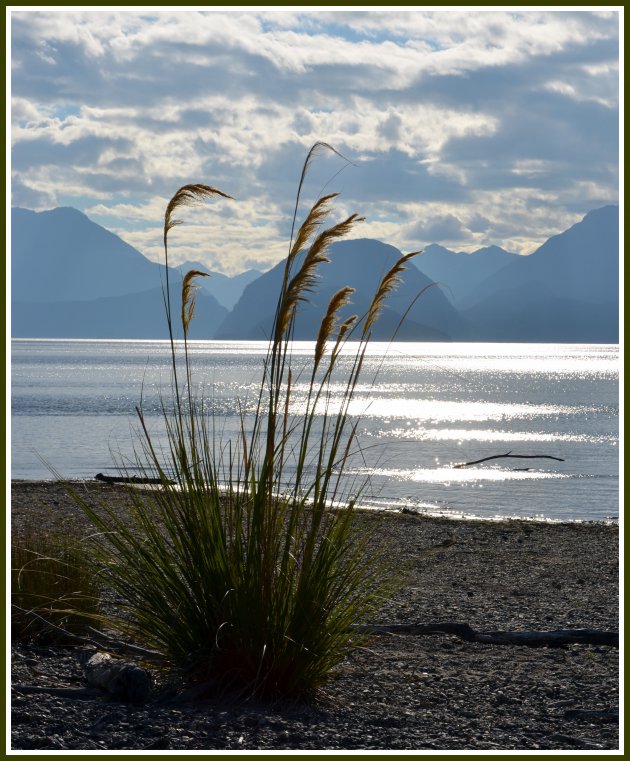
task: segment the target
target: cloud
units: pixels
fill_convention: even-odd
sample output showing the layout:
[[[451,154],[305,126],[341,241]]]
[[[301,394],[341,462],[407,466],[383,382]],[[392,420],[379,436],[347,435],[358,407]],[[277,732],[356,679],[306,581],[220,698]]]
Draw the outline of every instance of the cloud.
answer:
[[[48,209],[55,206],[55,197],[45,189],[40,189],[25,182],[18,176],[13,178],[11,189],[11,205],[13,206],[36,210]]]
[[[428,243],[432,242],[443,243],[448,243],[465,240],[469,237],[469,232],[465,225],[456,217],[450,213],[433,219],[430,218],[416,224],[408,233],[421,241]]]
[[[417,234],[433,232],[468,247],[491,242],[531,251],[547,237],[554,218],[557,232],[578,219],[584,204],[616,203],[618,183],[619,15],[577,11],[341,11],[89,10],[35,11],[15,9],[11,11],[13,195],[25,205],[70,204],[99,215],[97,220],[132,237],[144,254],[159,256],[159,208],[179,186],[193,180],[217,185],[239,199],[238,211],[223,209],[224,218],[211,221],[226,243],[220,255],[225,270],[237,270],[241,262],[257,261],[267,266],[285,253],[298,177],[309,146],[320,139],[330,143],[356,163],[335,176],[341,165],[330,158],[319,159],[305,189],[305,206],[321,189],[342,191],[338,212],[359,211],[369,217],[363,229],[401,248],[417,247]],[[182,257],[202,261],[205,254],[216,264],[218,249],[208,250],[201,224],[192,226],[179,238]]]
[[[483,233],[487,231],[491,225],[490,220],[481,214],[475,213],[467,222],[467,227],[471,232],[476,233]]]

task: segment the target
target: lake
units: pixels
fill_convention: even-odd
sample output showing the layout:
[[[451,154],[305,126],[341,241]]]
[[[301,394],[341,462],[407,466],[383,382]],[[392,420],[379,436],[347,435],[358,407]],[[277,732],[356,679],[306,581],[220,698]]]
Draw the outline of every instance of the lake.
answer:
[[[347,474],[349,485],[369,479],[361,501],[365,506],[488,518],[522,517],[563,520],[607,520],[619,516],[619,350],[611,345],[428,343],[371,344],[351,411],[359,420],[361,456],[355,458]],[[131,455],[137,427],[135,408],[141,397],[149,425],[161,437],[160,398],[170,399],[169,344],[161,341],[19,339],[11,342],[11,475],[13,479],[49,479],[53,477],[43,460],[69,479],[92,478],[97,472],[114,473],[112,453],[123,460]],[[196,387],[211,404],[216,424],[225,439],[238,436],[237,398],[251,412],[267,347],[264,342],[191,341]],[[313,343],[298,342],[293,345],[294,368],[307,366],[313,354]],[[559,459],[496,459],[459,469],[451,465],[509,453],[516,455],[542,455]],[[296,412],[308,386],[296,373],[295,392]],[[333,401],[341,396],[342,379],[332,385]]]

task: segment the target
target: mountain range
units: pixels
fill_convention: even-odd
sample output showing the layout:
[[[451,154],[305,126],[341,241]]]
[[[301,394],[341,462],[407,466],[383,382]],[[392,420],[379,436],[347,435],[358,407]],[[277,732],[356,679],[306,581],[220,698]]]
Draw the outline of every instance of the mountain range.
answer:
[[[208,269],[204,264],[188,261],[178,266],[179,271],[185,273],[191,270],[197,270],[207,273],[209,277],[197,280],[197,283],[215,298],[226,309],[231,310],[239,299],[245,287],[251,282],[261,276],[262,272],[255,269],[251,269],[232,277],[227,276],[222,273]]]
[[[388,341],[397,329],[396,340],[429,340],[618,343],[619,316],[619,207],[607,206],[592,211],[566,231],[549,239],[529,256],[515,255],[493,245],[471,253],[454,252],[432,243],[407,266],[401,286],[388,298],[373,338]],[[40,212],[13,207],[11,218],[12,337],[105,338],[167,338],[162,287],[166,280],[166,268],[144,257],[140,252],[75,209],[61,208]],[[182,273],[194,268],[212,275],[199,280],[196,315],[190,329],[190,338],[267,339],[270,334],[284,262],[263,273],[253,269],[233,277],[209,270],[199,263],[189,262],[169,269],[174,315],[179,315]],[[301,306],[296,323],[295,339],[313,339],[329,299],[338,288],[351,284],[356,290],[345,314],[364,315],[375,287],[401,253],[391,245],[369,238],[334,242],[329,249],[330,262],[319,267],[318,287]]]
[[[340,321],[354,313],[359,317],[367,313],[371,299],[382,277],[394,265],[401,253],[392,246],[370,239],[338,241],[331,246],[329,254],[330,262],[319,266],[317,289],[308,295],[308,301],[303,302],[297,316],[294,337],[298,340],[309,340],[314,338],[331,297],[342,285],[351,284],[356,290],[349,305],[339,312]],[[283,260],[246,287],[241,297],[217,331],[216,337],[220,339],[264,339],[270,336],[277,301],[270,295],[278,293],[282,282],[284,266]],[[446,340],[463,337],[467,329],[464,321],[439,288],[428,288],[412,307],[396,336],[400,340]],[[412,267],[404,273],[404,281],[387,301],[381,317],[373,332],[374,340],[387,340],[394,334],[402,316],[418,293],[433,282],[417,269]],[[301,261],[297,257],[294,271],[298,271]]]
[[[484,281],[520,257],[497,246],[485,247],[471,253],[455,252],[437,244],[429,244],[415,260],[416,266],[432,280],[441,285],[452,302],[459,310],[475,303],[475,293]]]

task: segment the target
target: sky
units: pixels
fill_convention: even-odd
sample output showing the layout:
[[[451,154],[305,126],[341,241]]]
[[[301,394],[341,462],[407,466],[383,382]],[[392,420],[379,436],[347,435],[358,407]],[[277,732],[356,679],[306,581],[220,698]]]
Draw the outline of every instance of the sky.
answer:
[[[311,145],[324,140],[342,155],[319,151],[303,188],[298,221],[321,193],[337,192],[331,224],[356,211],[366,218],[350,236],[377,238],[406,252],[434,243],[468,253],[491,243],[524,255],[578,221],[590,210],[619,201],[620,6],[589,10],[445,8],[430,10],[335,7],[136,9],[95,5],[88,9],[10,9],[11,205],[37,210],[74,206],[157,262],[163,259],[161,236],[165,205],[180,186],[191,183],[211,184],[234,197],[182,211],[183,224],[170,233],[171,262],[195,261],[231,275],[253,267],[265,270],[286,256],[300,172]]]

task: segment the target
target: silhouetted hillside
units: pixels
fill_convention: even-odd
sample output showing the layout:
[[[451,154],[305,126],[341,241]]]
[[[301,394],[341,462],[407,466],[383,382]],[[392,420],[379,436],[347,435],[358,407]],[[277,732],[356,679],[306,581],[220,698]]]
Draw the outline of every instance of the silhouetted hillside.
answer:
[[[478,340],[494,340],[617,343],[619,322],[619,267],[618,206],[607,206],[587,213],[583,220],[564,232],[551,238],[531,255],[520,257],[480,285],[476,293],[476,303],[464,313],[472,323]]]
[[[169,337],[161,287],[138,293],[86,301],[43,302],[12,302],[12,337],[67,338],[165,339]],[[194,318],[190,325],[189,339],[210,339],[227,314],[227,310],[218,304],[211,296],[198,291]],[[177,287],[172,290],[172,308],[174,337],[182,337],[181,323],[179,317],[181,309],[181,289]]]
[[[530,256],[516,256],[494,246],[469,254],[456,253],[430,244],[404,274],[404,284],[389,297],[373,338],[389,341],[395,333],[398,340],[462,340],[481,341],[618,342],[619,298],[618,206],[609,206],[589,212],[581,222],[551,238]],[[39,213],[17,208],[12,209],[12,335],[18,337],[68,337],[163,338],[167,335],[161,287],[166,270],[76,210],[67,207]],[[216,273],[199,281],[197,316],[191,326],[191,338],[258,339],[269,338],[284,266],[283,261],[262,275],[251,270],[232,278]],[[319,285],[308,302],[301,305],[294,337],[313,340],[331,295],[346,284],[357,288],[352,304],[343,314],[365,315],[378,282],[401,254],[396,248],[373,239],[339,241],[330,248],[331,262],[319,267]],[[178,325],[179,293],[182,274],[190,268],[205,270],[203,265],[188,263],[170,270],[175,321]],[[412,302],[433,280],[443,285],[428,287],[411,307],[401,328],[399,322]],[[213,294],[234,307],[229,314]]]
[[[114,234],[90,220],[83,213],[71,208],[59,208],[38,213],[20,208],[12,208],[12,299],[18,301],[54,301],[77,300],[85,301],[97,298],[123,295],[161,286],[160,273],[164,273],[164,267],[147,259],[141,253]]]
[[[432,280],[440,284],[457,309],[467,305],[479,285],[515,260],[517,256],[497,246],[491,246],[480,249],[470,254],[452,251],[436,244],[429,244],[414,261],[419,270]]]
[[[367,312],[370,301],[382,277],[400,256],[400,252],[393,247],[375,240],[362,239],[335,242],[329,249],[330,263],[323,264],[318,268],[319,279],[317,287],[300,309],[296,323],[295,339],[304,340],[314,339],[324,312],[333,293],[343,286],[350,285],[357,290],[352,298],[353,303],[342,312],[342,316],[353,314],[361,316]],[[238,302],[217,332],[217,338],[265,339],[270,334],[284,267],[284,260],[248,286]],[[398,340],[441,340],[462,339],[468,334],[465,323],[438,287],[430,287],[416,302],[397,336]],[[375,328],[374,338],[378,340],[390,340],[402,316],[413,300],[431,281],[411,265],[403,274],[404,282],[387,301],[380,324]],[[294,273],[300,265],[296,261]]]
[[[39,213],[14,207],[12,214],[12,331],[13,337],[106,338],[168,338],[162,291],[166,268],[149,260],[134,248],[72,208],[60,208]],[[197,302],[197,318],[191,325],[190,338],[210,338],[227,313],[211,294],[200,289]],[[181,273],[171,267],[170,274],[174,315],[179,315]]]

